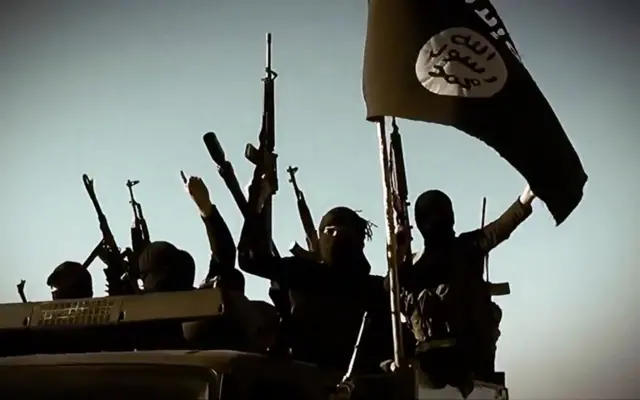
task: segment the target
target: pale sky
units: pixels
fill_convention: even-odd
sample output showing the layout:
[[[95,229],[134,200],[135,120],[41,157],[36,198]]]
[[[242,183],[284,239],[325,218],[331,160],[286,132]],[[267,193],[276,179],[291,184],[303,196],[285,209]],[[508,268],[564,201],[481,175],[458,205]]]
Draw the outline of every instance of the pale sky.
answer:
[[[179,171],[202,176],[236,237],[243,221],[202,143],[202,134],[215,130],[244,185],[250,178],[252,166],[242,158],[246,142],[256,143],[261,117],[265,31],[274,33],[273,65],[277,73],[277,142],[281,188],[275,200],[274,237],[283,254],[293,240],[305,242],[285,170],[289,164],[301,167],[298,177],[317,222],[330,206],[345,205],[359,209],[379,226],[366,250],[377,274],[385,274],[383,201],[375,127],[365,121],[361,89],[361,68],[366,12],[365,2],[328,0],[104,1],[21,1],[0,3],[0,179],[3,190],[0,200],[3,276],[0,282],[0,302],[19,301],[14,285],[25,278],[30,300],[49,299],[45,278],[63,260],[83,261],[100,238],[96,217],[80,178],[85,172],[95,179],[96,191],[121,247],[128,246],[131,217],[125,180],[138,179],[137,193],[149,223],[152,239],[167,240],[189,251],[198,262],[198,281],[205,275],[209,254],[205,232],[194,205],[182,188]],[[639,15],[637,3],[620,1],[495,0],[495,4],[515,40],[526,65],[560,117],[590,176],[583,202],[565,224],[557,229],[543,204],[536,202],[534,215],[491,256],[491,277],[512,283],[512,294],[498,301],[505,311],[497,365],[506,372],[513,399],[638,398],[640,387],[637,371],[640,367],[640,309],[637,292],[640,219],[636,204],[640,196],[639,160],[638,54],[640,30],[633,26]],[[428,188],[442,188],[454,199],[458,233],[478,227],[482,196],[488,196],[489,217],[496,217],[517,198],[526,182],[503,160],[484,144],[455,130],[428,124],[401,122],[411,197]],[[247,290],[252,298],[267,299],[267,281],[250,277]],[[103,293],[104,280],[99,261],[92,266],[96,293]]]

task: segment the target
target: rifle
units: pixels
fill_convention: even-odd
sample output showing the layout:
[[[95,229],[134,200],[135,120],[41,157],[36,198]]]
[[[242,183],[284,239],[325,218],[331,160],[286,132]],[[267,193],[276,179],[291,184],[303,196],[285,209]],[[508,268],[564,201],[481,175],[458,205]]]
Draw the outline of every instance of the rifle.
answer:
[[[389,289],[394,355],[393,362],[390,367],[392,371],[398,368],[406,368],[403,342],[400,301],[404,294],[400,286],[400,271],[412,262],[410,223],[408,208],[409,204],[406,174],[400,134],[395,118],[392,118],[392,131],[390,135],[388,149],[384,119],[378,121],[378,134],[380,142],[380,152],[384,183],[384,192],[387,228],[387,254]],[[398,244],[394,231],[394,226],[404,229],[407,241],[406,254],[397,254]]]
[[[93,184],[93,180],[84,173],[83,178],[84,186],[91,200],[98,217],[100,230],[103,236],[98,248],[94,250],[97,256],[104,255],[103,260],[107,266],[104,270],[109,290],[109,295],[113,295],[130,294],[132,288],[136,292],[139,290],[133,274],[130,274],[130,267],[125,260],[117,244],[108,224],[106,217],[102,211],[101,207],[96,195]],[[126,274],[131,285],[130,288],[123,284],[123,278]]]
[[[26,283],[26,281],[25,280],[21,280],[17,286],[17,290],[19,295],[22,302],[23,303],[28,303],[24,290]]]
[[[101,239],[96,246],[89,255],[82,265],[86,269],[92,264],[95,259],[99,257],[102,252],[102,250],[104,247],[104,241]]]
[[[264,224],[265,233],[271,240],[272,236],[272,198],[278,190],[278,183],[275,148],[275,117],[274,84],[277,74],[271,67],[271,46],[272,40],[270,32],[267,36],[266,69],[265,67],[266,76],[263,80],[264,86],[264,92],[262,126],[258,137],[259,145],[257,149],[251,144],[247,144],[245,151],[245,157],[255,165],[253,176],[248,190],[247,207],[251,214],[261,217]]]
[[[396,225],[404,229],[409,236],[407,239],[409,243],[406,254],[400,256],[405,265],[413,263],[412,256],[412,252],[410,244],[412,239],[411,234],[411,225],[409,217],[409,212],[408,187],[401,138],[395,118],[392,118],[392,131],[390,134],[390,155],[389,159],[390,165],[393,200],[392,198],[396,221]]]
[[[141,182],[137,180],[127,180],[126,185],[129,192],[130,201],[129,202],[132,207],[133,213],[133,223],[130,231],[131,233],[131,247],[128,252],[128,260],[132,265],[137,263],[138,258],[144,249],[150,242],[150,238],[147,223],[144,217],[141,204],[136,201],[134,196],[133,187]]]
[[[272,254],[276,254],[272,236],[272,200],[278,189],[278,181],[275,148],[275,80],[278,76],[271,66],[271,53],[272,35],[267,33],[267,43],[265,77],[263,78],[264,90],[262,124],[258,138],[259,144],[257,149],[251,144],[247,144],[245,150],[245,158],[255,165],[253,175],[248,189],[246,218],[254,218],[259,217],[264,229],[263,233],[270,244],[270,250]],[[277,353],[290,351],[289,329],[291,305],[289,299],[289,291],[277,282],[272,281],[269,294],[280,316],[281,322],[281,331],[280,340],[270,349]]]
[[[311,213],[306,201],[304,194],[299,188],[295,176],[298,170],[298,167],[289,166],[287,170],[290,176],[289,182],[292,184],[296,198],[298,211],[305,233],[308,251],[305,251],[296,241],[291,249],[291,253],[295,255],[314,258],[319,249],[317,230],[313,221]]]
[[[249,212],[247,200],[240,185],[231,162],[227,160],[226,155],[215,133],[209,132],[203,135],[204,143],[212,160],[216,163],[218,173],[225,183],[242,215],[245,219],[249,217]],[[272,240],[271,245],[273,254],[277,257],[280,256],[278,251],[274,242]]]

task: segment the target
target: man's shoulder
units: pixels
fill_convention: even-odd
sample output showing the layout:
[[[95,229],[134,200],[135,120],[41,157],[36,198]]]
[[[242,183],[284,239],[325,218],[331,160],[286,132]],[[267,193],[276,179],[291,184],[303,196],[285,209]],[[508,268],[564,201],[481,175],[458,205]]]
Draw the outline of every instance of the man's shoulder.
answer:
[[[482,233],[482,229],[480,228],[469,231],[465,232],[464,232],[456,236],[456,241],[466,241],[474,238],[478,235]]]

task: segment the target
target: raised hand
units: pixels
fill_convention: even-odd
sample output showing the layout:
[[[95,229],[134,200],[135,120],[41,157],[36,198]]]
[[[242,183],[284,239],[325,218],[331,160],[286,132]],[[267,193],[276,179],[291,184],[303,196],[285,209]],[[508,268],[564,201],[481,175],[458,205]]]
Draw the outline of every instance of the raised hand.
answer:
[[[202,216],[206,217],[210,214],[213,206],[211,201],[209,192],[207,187],[201,178],[194,176],[186,177],[183,171],[181,171],[181,176],[186,190],[198,208]]]

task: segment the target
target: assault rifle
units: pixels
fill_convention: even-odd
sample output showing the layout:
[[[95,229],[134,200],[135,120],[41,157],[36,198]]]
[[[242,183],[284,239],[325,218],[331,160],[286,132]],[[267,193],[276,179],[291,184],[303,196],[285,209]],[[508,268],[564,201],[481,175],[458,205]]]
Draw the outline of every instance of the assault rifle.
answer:
[[[393,200],[396,222],[396,226],[403,230],[407,236],[405,239],[409,242],[406,248],[406,253],[399,255],[398,260],[402,260],[406,264],[412,263],[411,236],[411,225],[409,215],[408,187],[401,138],[395,118],[392,118],[392,131],[390,134],[390,156],[389,160],[390,164],[391,177]]]
[[[245,149],[245,157],[255,165],[253,176],[248,190],[247,207],[249,212],[252,216],[259,216],[264,223],[264,233],[268,238],[272,239],[272,199],[278,189],[278,183],[275,148],[275,113],[274,84],[277,74],[271,67],[271,46],[272,40],[270,32],[267,36],[266,73],[264,80],[264,93],[262,125],[258,138],[259,143],[258,148],[248,143]]]
[[[245,219],[249,217],[249,212],[247,200],[241,188],[233,167],[231,163],[226,157],[226,155],[216,135],[214,132],[209,132],[203,135],[203,141],[211,158],[217,166],[218,173],[225,183],[242,215]],[[271,245],[273,254],[279,257],[279,253],[275,245],[272,240]]]
[[[150,238],[147,223],[144,217],[141,204],[136,201],[134,196],[133,187],[141,182],[137,180],[127,180],[126,185],[129,191],[130,203],[133,213],[133,222],[130,230],[131,242],[131,248],[127,248],[125,251],[129,265],[133,268],[130,268],[130,272],[136,273],[139,271],[138,264],[138,260],[142,252],[150,242]],[[130,277],[137,280],[138,275]]]
[[[85,173],[83,177],[84,186],[91,200],[97,215],[99,223],[99,227],[102,234],[102,240],[96,249],[94,249],[96,256],[100,257],[107,266],[104,270],[107,282],[109,295],[117,295],[130,294],[139,290],[137,283],[133,277],[138,275],[130,273],[130,265],[125,261],[125,257],[121,252],[110,229],[107,219],[102,210],[96,195],[93,182]],[[128,277],[129,285],[125,284],[123,278],[126,274]]]
[[[245,149],[245,157],[255,165],[253,176],[248,188],[246,221],[257,218],[263,226],[261,234],[267,238],[271,253],[275,255],[276,253],[272,237],[272,200],[278,189],[278,181],[275,148],[275,101],[274,84],[278,74],[271,68],[271,50],[272,38],[270,32],[267,36],[267,43],[265,76],[263,80],[264,86],[262,125],[258,138],[259,144],[258,148],[248,143]],[[275,345],[269,350],[275,353],[290,353],[290,341],[288,336],[291,306],[289,300],[289,293],[286,287],[282,287],[276,282],[272,281],[269,294],[280,316],[281,322],[281,333]],[[244,239],[241,236],[239,247]]]
[[[298,167],[289,166],[287,170],[290,177],[289,182],[292,184],[296,198],[298,213],[305,233],[307,246],[308,251],[303,249],[296,241],[290,250],[292,254],[302,257],[309,257],[316,258],[319,248],[317,231],[309,208],[305,198],[304,194],[300,189],[297,183],[295,176],[298,170]]]

